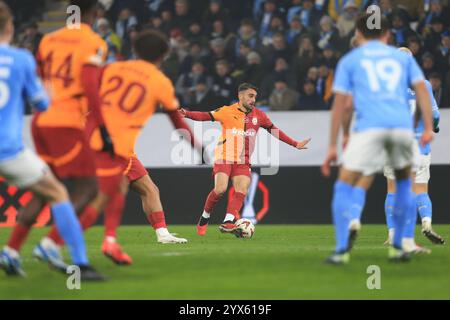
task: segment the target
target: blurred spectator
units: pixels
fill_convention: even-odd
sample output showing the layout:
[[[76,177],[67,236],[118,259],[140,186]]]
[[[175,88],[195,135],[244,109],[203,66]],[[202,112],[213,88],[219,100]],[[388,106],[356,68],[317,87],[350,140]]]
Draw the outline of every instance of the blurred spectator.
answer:
[[[327,107],[322,98],[316,93],[315,86],[314,82],[310,81],[306,81],[303,85],[303,91],[298,101],[298,104],[295,109],[298,110],[327,110]]]
[[[435,64],[435,60],[434,56],[430,52],[426,52],[422,57],[422,64],[421,64],[425,77],[428,79],[431,74],[433,73],[437,73],[441,74]]]
[[[442,37],[441,44],[435,52],[434,54],[436,66],[440,70],[442,75],[445,75],[448,70],[449,70],[450,66],[450,30],[446,30],[446,31],[442,33]]]
[[[275,111],[285,111],[290,110],[297,106],[298,101],[299,97],[299,93],[296,91],[288,87],[285,77],[279,76],[275,81],[275,87],[271,94],[269,98],[269,104],[270,110]]]
[[[108,45],[108,52],[107,63],[113,62],[117,60],[118,56],[121,52],[121,47],[122,45],[121,40],[111,29],[108,20],[104,18],[97,19],[97,32]]]
[[[264,78],[261,84],[260,97],[262,99],[266,99],[271,92],[272,92],[274,88],[275,80],[280,77],[284,77],[288,86],[292,88],[297,87],[297,83],[296,78],[290,70],[287,62],[284,58],[280,58],[276,59],[275,66],[273,70],[268,74]]]
[[[319,71],[318,67],[313,66],[308,69],[307,75],[305,81],[305,82],[308,81],[312,82],[315,84],[317,83],[319,76]]]
[[[212,31],[214,22],[218,21],[219,20],[223,22],[228,21],[229,17],[229,13],[228,10],[223,7],[222,2],[221,0],[210,0],[209,6],[203,15],[202,22],[206,27],[209,33],[210,32]]]
[[[205,66],[200,62],[198,61],[193,64],[190,72],[181,74],[176,83],[176,91],[180,96],[182,104],[189,105],[193,103],[194,96],[196,89],[197,83],[201,80],[206,82],[208,87],[212,86],[212,81],[211,77],[207,76]]]
[[[190,9],[188,0],[175,0],[175,7],[173,19],[173,27],[178,29],[182,31],[182,32],[186,32],[189,28],[195,18],[194,13]]]
[[[289,46],[288,48],[283,34],[284,33],[276,33],[273,37],[272,44],[268,47],[267,51],[266,56],[267,65],[269,69],[273,69],[276,59],[281,58],[285,59],[286,61],[290,61],[292,57],[292,56]]]
[[[293,48],[297,48],[299,43],[299,39],[303,36],[309,33],[309,31],[302,25],[300,19],[297,17],[295,17],[291,20],[289,28],[286,33],[286,41],[289,46],[293,49]]]
[[[217,108],[222,106],[221,100],[217,98],[213,91],[211,90],[207,80],[205,76],[201,76],[196,83],[195,88],[191,102],[189,105],[194,109],[200,111],[211,111]]]
[[[402,46],[406,46],[407,40],[411,37],[417,37],[417,35],[410,27],[404,15],[399,12],[395,12],[392,16],[392,27],[391,31],[393,35],[394,43],[395,45],[400,47]]]
[[[248,54],[253,50],[248,42],[241,42],[240,45],[239,52],[236,59],[235,69],[236,69],[238,73],[243,72],[243,71],[247,65],[247,58]]]
[[[19,47],[28,49],[31,52],[35,55],[39,46],[39,44],[43,36],[43,35],[39,30],[38,24],[37,23],[33,21],[28,23],[24,25],[22,34],[20,34],[18,44]]]
[[[135,27],[138,23],[138,21],[136,17],[129,8],[125,8],[120,12],[117,23],[116,24],[116,34],[124,41],[129,41],[129,39],[127,39],[128,34],[128,30],[132,27]]]
[[[133,25],[129,27],[128,27],[127,31],[122,43],[122,48],[121,53],[124,58],[128,60],[131,59],[135,59],[136,57],[132,49],[133,45],[132,45],[134,40],[138,35],[140,30],[139,29],[137,25]]]
[[[245,42],[249,44],[252,49],[252,50],[256,50],[259,51],[260,49],[260,44],[259,40],[258,35],[254,27],[252,20],[248,19],[243,19],[240,26],[239,30],[238,35],[235,42],[235,49],[236,55],[238,55],[240,47],[241,42],[245,41]]]
[[[322,15],[320,11],[318,11],[314,5],[314,0],[303,0],[302,7],[302,9],[299,16],[301,22],[303,26],[310,28],[315,28],[318,26],[320,19]]]
[[[197,42],[193,41],[190,46],[189,53],[189,54],[185,56],[185,57],[181,63],[180,70],[181,73],[188,73],[192,68],[193,63],[197,61],[203,62],[201,63],[206,66],[209,65],[209,60],[207,56],[205,51],[199,42]]]
[[[319,66],[318,71],[318,78],[316,82],[316,91],[318,95],[322,97],[323,101],[329,106],[331,99],[333,95],[332,88],[334,76],[333,74],[333,70],[328,67],[327,65],[323,64]]]
[[[409,38],[408,41],[407,46],[413,55],[419,65],[420,65],[420,60],[422,56],[424,53],[422,45],[420,39],[415,37],[411,37],[413,38]]]
[[[221,38],[226,39],[228,36],[228,31],[223,20],[215,20],[212,25],[212,29],[209,35],[209,37],[212,41],[212,39]]]
[[[329,68],[334,69],[336,67],[338,60],[337,52],[335,48],[331,46],[326,46],[328,47],[325,47],[322,53],[320,60],[320,64],[324,64],[328,66]]]
[[[443,93],[441,100],[440,107],[443,108],[450,108],[450,72],[447,72],[447,73],[444,80]]]
[[[348,37],[351,32],[354,31],[359,10],[357,5],[356,5],[354,0],[349,0],[344,6],[342,14],[338,18],[336,26],[339,32],[339,36],[342,38]]]
[[[443,22],[445,27],[449,27],[450,21],[450,17],[448,8],[444,8],[441,0],[430,0],[429,10],[425,14],[425,16],[420,22],[418,26],[418,32],[422,34],[422,35],[426,35],[429,31],[432,19],[436,17],[440,18]]]
[[[442,38],[442,33],[445,31],[444,24],[441,17],[433,17],[431,21],[429,30],[425,38],[425,45],[427,49],[433,52],[434,51],[440,46]]]
[[[302,0],[291,0],[291,5],[287,12],[287,16],[286,19],[288,24],[292,24],[291,23],[294,18],[300,19],[300,14],[302,10]]]
[[[437,73],[433,73],[429,76],[429,80],[431,84],[434,97],[439,107],[441,107],[442,96],[443,94],[442,80],[441,76]]]
[[[260,39],[263,39],[269,31],[272,19],[277,13],[277,5],[275,1],[273,0],[266,0],[264,3],[264,8],[262,13],[260,17],[259,16],[257,22]]]
[[[208,40],[207,36],[203,32],[201,23],[198,21],[193,21],[189,27],[189,31],[187,33],[185,37],[190,43],[194,42],[198,42],[204,47],[208,44]]]
[[[328,16],[323,16],[320,21],[320,32],[318,38],[319,39],[317,43],[318,48],[322,49],[322,50],[326,47],[330,45],[336,48],[338,48],[340,43],[339,35],[337,30],[333,25],[333,20]]]
[[[247,55],[247,65],[244,70],[243,79],[244,82],[252,83],[254,86],[260,87],[264,76],[266,72],[265,67],[262,63],[261,56],[257,52],[253,51]]]
[[[318,54],[315,49],[312,40],[311,36],[306,36],[301,38],[299,46],[297,53],[294,57],[291,64],[295,75],[297,75],[297,84],[299,84],[306,76],[308,69],[312,66],[317,65],[319,59]]]
[[[178,57],[176,53],[173,49],[170,49],[168,54],[165,57],[161,65],[161,68],[166,75],[171,79],[173,83],[176,83],[180,74],[181,74],[180,69],[180,63],[178,59]]]
[[[170,33],[170,37],[169,41],[171,49],[175,52],[178,57],[179,61],[183,61],[183,60],[189,53],[189,43],[183,35],[183,33],[178,29],[172,29]]]
[[[213,78],[213,84],[212,89],[216,96],[216,97],[220,98],[220,104],[224,105],[230,103],[234,98],[237,87],[236,83],[233,77],[230,76],[230,66],[226,60],[218,60],[215,65],[215,74]]]
[[[332,0],[328,2],[328,13],[331,18],[335,21],[337,21],[340,15],[344,12],[345,8],[346,3],[347,5],[347,0]],[[365,1],[361,0],[354,0],[355,5],[358,9],[363,7]]]
[[[224,59],[233,64],[234,64],[235,60],[234,56],[230,54],[227,54],[226,49],[226,44],[224,39],[220,38],[216,38],[216,39],[210,41],[210,47],[211,51],[210,58],[211,59],[209,68],[213,69],[216,62],[220,60]]]
[[[280,33],[284,34],[285,29],[284,25],[284,21],[281,16],[277,15],[274,15],[270,23],[269,30],[261,37],[261,41],[264,46],[268,46],[268,45],[272,44],[272,40],[274,35],[278,33]]]

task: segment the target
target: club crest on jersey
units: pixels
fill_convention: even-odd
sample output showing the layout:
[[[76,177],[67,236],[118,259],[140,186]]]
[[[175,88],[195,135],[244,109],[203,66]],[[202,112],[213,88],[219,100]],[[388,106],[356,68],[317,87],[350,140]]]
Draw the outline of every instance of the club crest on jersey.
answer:
[[[259,120],[255,117],[253,117],[252,121],[253,125],[257,125],[258,121]]]

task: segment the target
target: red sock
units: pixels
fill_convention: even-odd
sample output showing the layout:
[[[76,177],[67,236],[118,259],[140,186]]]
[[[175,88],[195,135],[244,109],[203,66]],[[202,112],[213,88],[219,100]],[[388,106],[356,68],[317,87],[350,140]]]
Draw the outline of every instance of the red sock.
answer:
[[[93,225],[97,219],[98,215],[97,210],[93,207],[89,205],[87,206],[86,206],[84,210],[79,217],[79,221],[81,226],[84,231]],[[64,241],[60,235],[57,229],[55,223],[47,235],[47,237],[53,240],[56,244],[60,246],[64,245]]]
[[[116,192],[109,201],[107,206],[105,210],[104,222],[105,226],[105,237],[112,237],[116,238],[116,230],[120,224],[123,213],[125,202],[125,196],[120,192]]]
[[[163,211],[158,211],[160,212],[156,212],[150,213],[147,217],[147,218],[150,223],[155,230],[161,228],[166,228],[165,216]]]
[[[239,215],[239,211],[240,211],[243,205],[246,195],[242,193],[238,192],[235,192],[233,195],[231,200],[228,205],[227,210],[226,212],[234,215],[236,219],[237,219]]]
[[[21,248],[27,237],[29,232],[31,229],[31,227],[21,225],[20,223],[17,223],[12,232],[8,243],[7,246],[19,252]]]
[[[209,194],[206,200],[204,208],[204,211],[210,214],[211,214],[218,201],[221,199],[222,195],[217,195],[213,189]]]

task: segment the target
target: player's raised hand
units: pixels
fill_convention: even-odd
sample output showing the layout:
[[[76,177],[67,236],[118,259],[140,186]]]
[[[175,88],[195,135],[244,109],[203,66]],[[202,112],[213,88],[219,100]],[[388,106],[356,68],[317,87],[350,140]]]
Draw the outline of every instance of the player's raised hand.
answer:
[[[434,136],[434,132],[431,130],[425,130],[422,135],[420,140],[420,144],[423,146],[429,143],[433,140]]]
[[[187,115],[186,111],[185,109],[180,107],[178,110],[178,112],[179,112],[181,116],[185,118]]]
[[[105,126],[100,126],[100,132],[101,138],[103,142],[103,146],[101,152],[107,152],[112,156],[110,157],[114,157],[115,154],[113,141],[112,140],[110,136],[108,131]]]
[[[309,148],[305,146],[311,141],[311,138],[308,138],[308,139],[301,141],[297,142],[296,148],[300,150],[307,149]]]
[[[324,162],[322,166],[321,167],[321,172],[323,176],[328,177],[330,176],[331,168],[330,170],[331,165],[337,161],[337,151],[336,146],[330,146],[328,150],[328,153]]]

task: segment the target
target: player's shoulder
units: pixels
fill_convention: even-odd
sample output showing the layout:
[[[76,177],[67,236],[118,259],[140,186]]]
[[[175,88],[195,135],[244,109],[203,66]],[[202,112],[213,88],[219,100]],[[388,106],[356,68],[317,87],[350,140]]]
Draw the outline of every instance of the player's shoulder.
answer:
[[[19,65],[25,65],[23,64],[29,65],[34,63],[34,58],[32,54],[27,50],[23,48],[19,48],[11,46],[8,46],[6,51],[8,56],[12,57],[12,61],[13,61]]]

